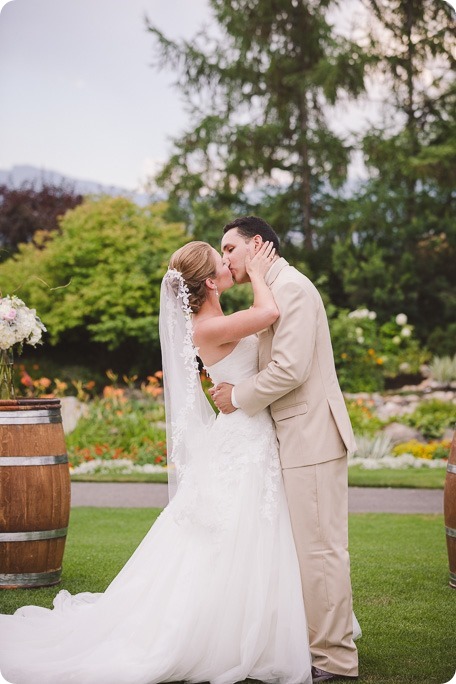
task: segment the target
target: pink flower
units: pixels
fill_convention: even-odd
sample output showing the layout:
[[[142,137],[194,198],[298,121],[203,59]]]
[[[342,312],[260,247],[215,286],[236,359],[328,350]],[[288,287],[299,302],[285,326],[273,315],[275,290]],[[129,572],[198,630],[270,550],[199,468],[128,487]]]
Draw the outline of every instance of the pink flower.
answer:
[[[8,311],[2,311],[1,317],[2,317],[4,321],[13,321],[16,317],[17,312],[16,309],[11,309]]]
[[[9,311],[4,313],[3,315],[3,319],[8,321],[12,321],[16,318],[16,314],[17,314],[16,310],[11,308]]]

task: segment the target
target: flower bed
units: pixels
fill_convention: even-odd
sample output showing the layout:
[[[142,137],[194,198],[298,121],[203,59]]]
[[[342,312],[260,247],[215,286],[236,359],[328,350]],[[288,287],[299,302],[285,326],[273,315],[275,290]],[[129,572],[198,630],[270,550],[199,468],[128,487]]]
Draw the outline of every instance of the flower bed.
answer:
[[[126,464],[138,466],[154,465],[162,469],[166,464],[166,435],[163,422],[164,416],[164,406],[153,398],[129,398],[123,394],[108,392],[109,396],[94,400],[88,404],[88,414],[79,420],[75,430],[67,436],[67,445],[70,465],[75,469],[82,464],[101,463]]]
[[[125,458],[114,460],[106,460],[97,458],[89,461],[86,461],[75,467],[70,466],[70,475],[77,475],[102,474],[131,474],[138,473],[153,474],[167,472],[166,466],[149,464],[139,465],[135,463],[130,459]]]
[[[164,406],[162,400],[162,373],[158,371],[141,384],[135,376],[122,378],[123,384],[119,387],[119,377],[110,370],[106,374],[110,382],[95,396],[94,381],[71,381],[67,385],[58,380],[32,376],[39,368],[26,369],[21,367],[23,391],[29,396],[64,396],[72,386],[86,409],[74,431],[66,435],[71,471],[74,476],[118,474],[122,475],[166,473],[167,460]],[[442,389],[428,381],[418,388],[412,387],[396,393],[362,393],[346,395],[347,406],[358,444],[358,452],[348,460],[350,466],[358,465],[365,469],[407,469],[445,468],[449,454],[450,442],[449,436],[456,420],[456,392],[450,388]],[[392,440],[389,428],[399,428],[414,432],[413,437]],[[204,374],[202,379],[205,390],[212,383]]]

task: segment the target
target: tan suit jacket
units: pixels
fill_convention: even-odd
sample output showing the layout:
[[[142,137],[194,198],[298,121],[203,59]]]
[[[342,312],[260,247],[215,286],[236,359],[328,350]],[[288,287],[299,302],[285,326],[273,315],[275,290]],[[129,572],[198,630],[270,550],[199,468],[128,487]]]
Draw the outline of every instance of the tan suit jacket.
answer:
[[[259,333],[259,373],[235,386],[236,403],[249,415],[253,415],[269,405],[277,429],[282,467],[289,468],[325,462],[341,457],[356,449],[352,428],[336,373],[327,317],[319,292],[308,278],[293,267],[281,257],[271,267],[266,278],[280,312],[280,316],[274,325]]]

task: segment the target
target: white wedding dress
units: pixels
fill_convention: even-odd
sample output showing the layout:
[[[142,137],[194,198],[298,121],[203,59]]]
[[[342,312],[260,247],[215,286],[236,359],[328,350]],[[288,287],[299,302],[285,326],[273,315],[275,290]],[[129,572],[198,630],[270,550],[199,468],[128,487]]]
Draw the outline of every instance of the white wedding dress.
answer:
[[[200,460],[188,467],[177,492],[134,553],[104,593],[71,595],[66,591],[59,591],[52,610],[31,606],[20,608],[14,616],[0,615],[0,672],[13,684],[148,684],[173,681],[231,683],[250,678],[278,684],[311,684],[311,665],[299,570],[283,486],[275,434],[268,410],[251,418],[240,410],[228,415],[219,415],[213,424]],[[215,384],[223,380],[235,383],[257,372],[257,337],[244,338],[228,356],[208,369]]]

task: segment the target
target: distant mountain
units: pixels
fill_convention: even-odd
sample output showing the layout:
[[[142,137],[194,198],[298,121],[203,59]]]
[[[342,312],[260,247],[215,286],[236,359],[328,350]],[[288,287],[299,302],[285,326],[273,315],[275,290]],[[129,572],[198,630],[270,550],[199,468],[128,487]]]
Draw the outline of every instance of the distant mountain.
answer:
[[[42,169],[29,165],[15,165],[11,169],[7,170],[0,169],[0,184],[5,184],[10,187],[17,188],[26,182],[31,183],[38,189],[45,183],[59,185],[64,184],[68,184],[76,194],[88,195],[89,194],[105,194],[113,196],[125,196],[130,198],[138,204],[143,206],[151,200],[147,195],[135,192],[121,187],[104,185],[94,181],[78,179],[73,178],[56,171],[42,168]]]

